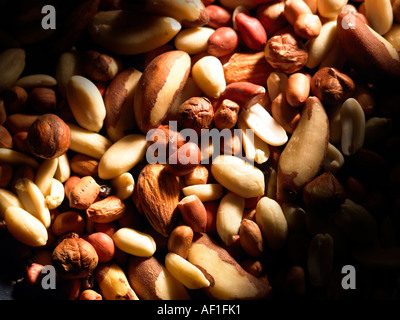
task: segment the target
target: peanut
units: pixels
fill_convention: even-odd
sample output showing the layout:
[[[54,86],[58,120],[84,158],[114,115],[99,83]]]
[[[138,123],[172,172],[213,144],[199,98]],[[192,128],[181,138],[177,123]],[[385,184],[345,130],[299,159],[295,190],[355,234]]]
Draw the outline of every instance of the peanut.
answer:
[[[226,83],[223,67],[219,59],[213,56],[205,56],[197,61],[192,68],[192,75],[198,87],[203,91],[205,95],[211,98],[218,98],[225,89]]]
[[[153,255],[156,250],[156,244],[154,240],[151,236],[147,234],[134,229],[125,227],[117,230],[113,235],[113,239],[116,246],[121,250],[132,255],[143,257],[149,257]]]

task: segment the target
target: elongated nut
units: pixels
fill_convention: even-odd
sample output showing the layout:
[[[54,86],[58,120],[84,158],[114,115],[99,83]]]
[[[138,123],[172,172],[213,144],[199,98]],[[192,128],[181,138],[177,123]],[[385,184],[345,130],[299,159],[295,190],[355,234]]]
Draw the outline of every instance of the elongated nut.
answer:
[[[51,229],[53,233],[57,236],[73,232],[80,234],[84,231],[85,225],[85,221],[81,214],[77,212],[73,211],[66,211],[57,215],[52,224]]]
[[[182,193],[186,196],[194,195],[198,196],[201,201],[204,202],[217,200],[221,198],[223,194],[223,189],[221,185],[219,184],[213,183],[215,184],[198,184],[189,186],[182,188]]]
[[[186,52],[179,50],[173,50],[161,54],[151,61],[144,70],[135,93],[134,102],[134,114],[139,128],[143,133],[147,133],[151,129],[157,128],[165,118],[174,101],[182,90],[188,78],[190,70],[191,64],[190,56]]]
[[[324,170],[334,173],[338,172],[342,167],[344,163],[344,157],[340,150],[337,149],[333,144],[329,143],[327,150],[327,153],[325,157],[322,165]]]
[[[99,162],[98,171],[99,177],[106,180],[115,178],[121,174],[130,170],[143,158],[146,152],[147,143],[145,135],[135,134],[131,135],[127,135],[116,142],[104,153]]]
[[[0,163],[14,165],[26,165],[30,166],[35,169],[39,167],[39,164],[37,160],[21,152],[12,149],[4,148],[0,148]]]
[[[260,21],[256,18],[242,12],[235,15],[235,20],[236,26],[241,38],[248,48],[252,49],[250,50],[262,51],[267,41],[267,34],[263,26]]]
[[[65,197],[65,193],[64,184],[60,181],[54,178],[51,181],[49,193],[45,196],[45,202],[48,208],[51,210],[55,209],[61,205]]]
[[[11,86],[15,83],[22,73],[25,67],[25,60],[26,54],[24,49],[18,48],[12,48],[4,50],[0,53],[0,59],[1,63],[0,66],[0,70],[3,75],[0,82],[0,92],[7,88]]]
[[[175,253],[179,255],[186,260],[189,250],[190,246],[192,242],[194,233],[191,227],[184,225],[180,225],[173,229],[168,239],[167,247],[169,251]]]
[[[93,50],[89,50],[85,52],[83,60],[83,68],[85,72],[90,79],[94,81],[109,81],[113,79],[121,70],[121,61],[113,56],[106,54]]]
[[[132,194],[134,190],[135,185],[135,181],[131,173],[127,172],[126,172],[112,179],[110,183],[111,183],[112,191],[115,195],[117,197],[122,200],[125,200],[129,198]]]
[[[66,99],[66,90],[69,79],[74,75],[79,75],[83,74],[83,69],[81,63],[81,57],[79,52],[75,49],[71,49],[71,50],[64,52],[59,56],[56,67],[56,72],[57,88],[62,97]]]
[[[371,26],[375,31],[381,35],[386,34],[390,29],[393,23],[393,17],[394,19],[392,5],[390,0],[379,1],[373,0],[365,0],[365,14],[367,19]]]
[[[130,55],[142,53],[150,51],[163,45],[170,41],[181,29],[181,24],[176,20],[170,17],[162,16],[140,12],[134,13],[127,10],[112,10],[108,11],[103,11],[96,14],[88,26],[88,31],[91,38],[98,44],[114,53],[125,55]]]
[[[264,251],[263,236],[260,228],[257,223],[251,220],[247,219],[243,219],[240,226],[239,233],[239,240],[242,247],[244,251],[248,254],[253,257],[257,257],[261,256]]]
[[[197,61],[192,68],[192,75],[197,85],[203,92],[207,97],[212,98],[218,98],[224,90],[226,86],[226,82],[224,74],[224,70],[221,61],[217,58],[213,56],[205,56]]]
[[[41,221],[36,218],[28,212],[20,207],[8,207],[4,214],[4,218],[6,222],[7,229],[11,234],[15,238],[19,241],[29,246],[36,247],[44,246],[47,242],[48,238],[48,234],[46,228]]]
[[[329,140],[329,121],[325,110],[318,98],[309,96],[303,108],[300,120],[290,139],[281,154],[279,160],[278,174],[277,179],[278,196],[279,201],[296,197],[297,193],[305,184],[313,179],[319,171],[321,167],[326,154]]]
[[[194,170],[184,176],[184,178],[186,186],[194,185],[199,184],[206,184],[208,180],[209,174],[208,168],[201,164],[199,164]]]
[[[133,256],[130,256],[128,270],[128,278],[130,283],[140,299],[147,300],[190,300],[190,297],[186,289],[183,284],[174,278],[169,272],[163,264],[161,264],[153,255],[149,258]]]
[[[56,80],[53,76],[46,74],[42,74],[38,73],[40,74],[33,74],[21,77],[15,83],[16,86],[19,86],[28,89],[28,88],[43,87],[52,87],[57,85],[57,81]]]
[[[41,221],[46,228],[50,227],[51,222],[51,218],[49,209],[46,205],[44,196],[38,187],[34,182],[27,178],[21,178],[16,181],[15,188],[16,192],[24,207],[34,216],[40,221]]]
[[[18,207],[23,208],[23,205],[18,196],[11,191],[3,188],[0,188],[0,218],[4,219],[4,214],[7,208],[10,207]]]
[[[288,78],[286,92],[285,91],[286,99],[290,106],[294,107],[298,107],[303,105],[308,97],[310,92],[310,80],[308,76],[303,73],[299,72],[297,73],[291,74]]]
[[[67,154],[62,154],[58,159],[58,165],[55,174],[54,173],[54,178],[58,180],[62,183],[64,183],[70,176],[71,172],[70,168],[69,161]]]
[[[287,239],[288,235],[288,227],[286,219],[282,209],[280,205],[274,200],[270,198],[266,197],[262,197],[258,202],[256,208],[256,222],[264,236],[269,247],[273,249],[278,249],[282,247],[285,243]]]
[[[198,196],[194,195],[184,197],[178,204],[178,207],[182,215],[183,220],[191,227],[194,232],[205,232],[207,223],[207,215],[206,210],[203,204]]]
[[[140,300],[130,285],[128,280],[122,268],[118,264],[114,263],[106,263],[104,264],[100,264],[95,270],[95,276],[96,280],[99,285],[101,293],[105,300]]]
[[[125,227],[117,230],[113,235],[113,239],[116,246],[121,250],[132,255],[143,257],[149,257],[153,255],[156,250],[156,244],[153,238],[148,234],[139,231],[132,228]]]
[[[323,286],[327,284],[330,279],[333,269],[333,240],[331,235],[319,233],[320,234],[315,235],[311,242],[309,246],[307,263],[308,273],[310,279],[310,283],[314,286]]]
[[[342,129],[341,142],[341,146],[342,152],[346,155],[350,155],[355,153],[362,147],[364,143],[365,133],[365,123],[366,125],[365,115],[363,110],[359,103],[353,98],[348,98],[343,104],[340,110],[340,120]]]
[[[245,199],[231,192],[225,195],[221,200],[218,209],[216,219],[216,228],[217,232],[223,243],[229,246],[234,242],[235,238],[239,233],[241,223],[245,205]]]
[[[201,270],[185,259],[175,253],[169,252],[165,257],[165,264],[166,268],[170,273],[188,289],[198,289],[210,286],[210,282],[202,272]]]
[[[284,128],[287,133],[292,134],[298,123],[300,119],[301,114],[299,109],[291,106],[288,102],[285,94],[281,93],[272,101],[271,108],[271,113],[274,119]]]
[[[237,157],[228,155],[220,155],[215,158],[211,166],[211,171],[215,179],[223,186],[229,190],[244,198],[249,198],[258,196],[264,194],[264,175],[260,170],[247,162]],[[243,180],[244,175],[248,179]]]
[[[91,204],[95,201],[100,191],[100,185],[95,181],[93,177],[89,176],[85,176],[80,179],[73,187],[69,193],[69,204],[71,208],[81,209],[85,209],[89,208]]]
[[[90,156],[98,160],[101,158],[106,151],[112,144],[112,142],[104,136],[100,134],[93,132],[70,123],[67,123],[70,129],[71,139],[70,149],[73,151]]]
[[[207,53],[214,56],[218,57],[222,57],[235,52],[239,44],[239,37],[236,31],[232,28],[228,26],[223,26],[216,29],[214,33],[208,38],[207,47]]]
[[[103,99],[98,89],[93,82],[82,76],[76,75],[71,77],[67,85],[67,97],[68,103],[76,121],[81,127],[94,132],[99,132],[103,125],[106,114],[106,111]],[[85,108],[81,107],[85,104]]]
[[[36,173],[35,179],[35,183],[41,191],[43,195],[45,197],[49,194],[52,182],[52,180],[56,172],[58,165],[58,158],[53,158],[55,159],[45,159],[40,165]]]
[[[242,108],[249,108],[255,104],[261,102],[265,95],[266,91],[264,86],[257,85],[247,81],[240,81],[231,83],[226,86],[220,97],[221,101],[227,99],[237,102]]]
[[[229,253],[206,234],[197,234],[190,249],[188,257],[188,261],[205,271],[211,284],[209,287],[203,289],[211,298],[224,300],[237,299],[264,299],[268,298],[271,291],[270,285],[264,281],[257,278],[245,271]]]
[[[115,221],[121,218],[125,213],[126,207],[123,201],[119,198],[113,195],[111,195],[101,200],[93,202],[86,210],[87,220],[97,223],[107,223]]]
[[[271,101],[272,101],[277,97],[279,93],[284,93],[287,91],[287,87],[288,77],[285,73],[275,71],[270,73],[267,80],[266,84],[267,84],[268,95],[269,95]]]

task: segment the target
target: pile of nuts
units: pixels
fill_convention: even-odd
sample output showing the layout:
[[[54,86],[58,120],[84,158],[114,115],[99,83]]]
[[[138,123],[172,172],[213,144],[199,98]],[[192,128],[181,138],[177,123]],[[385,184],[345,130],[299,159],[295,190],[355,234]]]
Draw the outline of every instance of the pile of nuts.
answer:
[[[400,12],[400,0],[162,0],[158,1],[96,0],[53,1],[57,19],[57,29],[43,29],[42,1],[25,1],[17,8],[1,3],[4,24],[0,30],[0,244],[3,265],[17,266],[25,291],[52,298],[89,300],[284,299],[399,299],[400,245],[400,125]],[[42,287],[50,266],[55,269],[55,291]],[[205,133],[218,132],[218,139]]]

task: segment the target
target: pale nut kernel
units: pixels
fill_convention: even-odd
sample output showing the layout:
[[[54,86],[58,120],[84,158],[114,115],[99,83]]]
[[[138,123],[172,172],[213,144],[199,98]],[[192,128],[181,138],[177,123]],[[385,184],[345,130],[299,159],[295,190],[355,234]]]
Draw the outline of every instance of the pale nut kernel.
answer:
[[[148,234],[139,231],[132,228],[123,227],[119,229],[114,233],[112,237],[116,246],[121,250],[132,255],[143,257],[149,257],[153,255],[156,250],[156,243],[153,238]]]
[[[174,40],[174,44],[177,49],[184,51],[191,55],[199,54],[199,53],[207,51],[208,45],[208,41],[209,39],[215,31],[213,28],[206,27],[196,27],[183,29],[175,36]]]
[[[288,33],[278,35],[274,36],[268,40],[264,50],[265,56],[268,62],[275,70],[279,72],[283,72],[289,74],[298,71],[306,64],[308,56],[308,52],[302,42],[296,39],[292,34]]]
[[[187,186],[199,184],[206,184],[208,180],[209,174],[209,172],[206,166],[205,166],[200,163],[194,170],[184,176],[185,184]]]
[[[197,195],[203,203],[204,202],[217,200],[221,198],[223,194],[223,188],[220,184],[214,183],[209,183],[205,184],[200,184],[183,187],[182,190],[183,195],[187,196],[192,195]]]
[[[192,68],[192,75],[197,85],[203,92],[207,97],[212,98],[218,98],[225,88],[226,86],[226,82],[225,78],[224,71],[221,61],[216,57],[212,56],[205,56],[197,61]]]

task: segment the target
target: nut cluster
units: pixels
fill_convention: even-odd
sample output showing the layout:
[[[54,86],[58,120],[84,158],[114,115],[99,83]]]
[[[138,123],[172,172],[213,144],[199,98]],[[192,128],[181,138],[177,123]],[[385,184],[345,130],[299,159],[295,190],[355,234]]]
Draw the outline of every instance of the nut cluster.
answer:
[[[41,293],[42,270],[50,265],[56,270],[57,292],[62,299],[87,300],[182,300],[193,299],[248,300],[397,298],[400,248],[398,214],[400,199],[399,116],[400,46],[400,0],[293,0],[271,1],[256,0],[128,1],[77,1],[68,9],[61,0],[52,1],[57,12],[57,30],[42,29],[42,0],[25,1],[22,8],[0,5],[14,23],[1,25],[0,78],[0,243],[3,265],[19,264],[29,288]],[[357,265],[357,290],[348,293],[340,278],[344,265]]]

